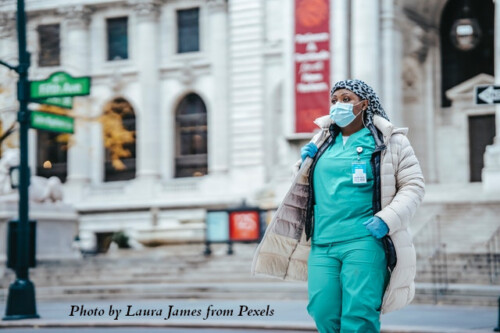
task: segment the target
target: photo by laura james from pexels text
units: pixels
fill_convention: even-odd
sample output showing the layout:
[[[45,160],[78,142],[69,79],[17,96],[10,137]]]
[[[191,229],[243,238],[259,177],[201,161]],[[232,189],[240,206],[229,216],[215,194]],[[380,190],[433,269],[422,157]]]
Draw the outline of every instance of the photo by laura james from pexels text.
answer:
[[[172,318],[189,317],[200,318],[204,320],[219,317],[268,317],[274,315],[274,309],[269,305],[259,308],[255,308],[245,305],[239,305],[234,308],[219,308],[211,304],[204,308],[181,308],[171,304],[164,307],[152,308],[143,308],[132,305],[126,305],[124,308],[111,305],[108,307],[87,307],[83,305],[71,305],[69,317],[109,317],[116,321],[121,318],[146,317],[162,317],[165,321]]]

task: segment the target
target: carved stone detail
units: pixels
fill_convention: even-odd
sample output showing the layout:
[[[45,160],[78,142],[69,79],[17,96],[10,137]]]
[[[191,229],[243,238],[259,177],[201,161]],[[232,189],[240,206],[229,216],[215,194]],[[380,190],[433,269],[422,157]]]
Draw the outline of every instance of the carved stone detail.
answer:
[[[14,12],[3,12],[1,13],[0,14],[0,38],[4,38],[9,36],[15,33],[16,27],[16,13]]]
[[[179,79],[184,85],[189,86],[194,82],[194,74],[192,68],[192,66],[190,62],[184,62],[182,69],[181,69],[179,75],[180,73]]]
[[[69,27],[78,28],[86,28],[90,22],[90,18],[92,11],[90,8],[82,5],[76,5],[78,6],[63,7],[58,9],[58,13],[64,16],[66,22]]]
[[[159,13],[159,0],[128,0],[128,4],[133,7],[138,19],[141,20],[149,20],[156,19]]]
[[[227,6],[227,0],[207,0],[207,5],[210,11],[211,10],[215,11],[218,10],[226,10]]]
[[[403,31],[404,37],[404,53],[405,57],[411,57],[416,59],[420,63],[424,63],[427,57],[428,52],[431,39],[428,33],[425,29],[418,25],[410,23],[404,27]]]

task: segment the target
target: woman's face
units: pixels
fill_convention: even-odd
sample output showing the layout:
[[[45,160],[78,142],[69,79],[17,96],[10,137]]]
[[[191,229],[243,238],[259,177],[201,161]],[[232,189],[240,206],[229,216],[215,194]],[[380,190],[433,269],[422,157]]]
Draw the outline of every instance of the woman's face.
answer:
[[[354,105],[353,111],[354,115],[356,115],[363,110],[367,108],[368,104],[367,100],[362,101],[360,97],[353,92],[347,89],[337,89],[331,97],[331,104],[333,105],[338,102],[343,103],[350,104]]]

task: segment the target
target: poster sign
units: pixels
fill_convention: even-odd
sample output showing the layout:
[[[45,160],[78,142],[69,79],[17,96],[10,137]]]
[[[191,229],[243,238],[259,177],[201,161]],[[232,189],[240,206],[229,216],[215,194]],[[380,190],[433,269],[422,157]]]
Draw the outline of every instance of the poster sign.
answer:
[[[317,127],[313,122],[317,117],[327,115],[330,103],[329,98],[330,72],[330,0],[295,0],[294,66],[295,74],[295,132],[300,133],[306,133],[314,131]]]
[[[229,216],[228,212],[224,211],[208,211],[206,218],[206,240],[210,242],[224,242],[229,240]]]
[[[260,218],[259,211],[235,211],[230,213],[229,219],[230,241],[254,241],[259,239],[260,233]]]

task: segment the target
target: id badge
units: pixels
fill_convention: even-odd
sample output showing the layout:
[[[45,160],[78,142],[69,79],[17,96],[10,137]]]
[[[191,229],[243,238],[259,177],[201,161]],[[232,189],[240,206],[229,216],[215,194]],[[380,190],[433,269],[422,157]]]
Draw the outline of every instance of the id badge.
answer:
[[[352,176],[353,184],[363,184],[367,183],[367,166],[366,162],[352,162]]]

